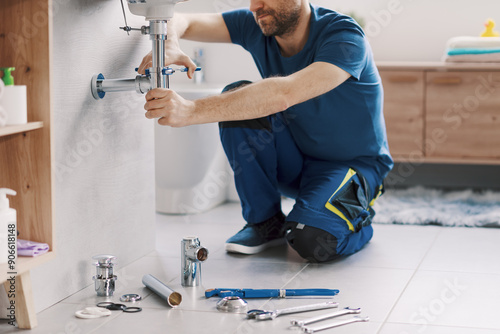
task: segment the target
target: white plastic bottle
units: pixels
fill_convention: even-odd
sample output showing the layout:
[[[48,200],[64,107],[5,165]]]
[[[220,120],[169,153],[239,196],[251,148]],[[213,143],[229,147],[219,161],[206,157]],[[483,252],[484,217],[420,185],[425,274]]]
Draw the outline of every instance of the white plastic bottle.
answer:
[[[9,260],[15,260],[17,257],[17,214],[15,209],[9,207],[9,200],[6,195],[16,195],[16,191],[6,188],[0,188],[0,264],[8,263]]]
[[[193,60],[197,67],[201,67],[201,71],[196,71],[194,74],[194,83],[198,85],[203,83],[205,82],[204,73],[205,60],[204,49],[200,48],[196,48],[194,51],[194,56]]]
[[[6,126],[8,117],[7,113],[3,107],[2,109],[2,104],[1,102],[3,94],[4,96],[5,86],[3,80],[0,80],[0,127]]]
[[[14,85],[14,78],[11,72],[16,69],[13,67],[2,67],[0,70],[4,74],[2,78],[5,85],[4,90],[4,94],[0,102],[0,106],[4,109],[4,112],[7,116],[5,123],[5,125],[18,125],[27,123],[27,87],[24,85]]]

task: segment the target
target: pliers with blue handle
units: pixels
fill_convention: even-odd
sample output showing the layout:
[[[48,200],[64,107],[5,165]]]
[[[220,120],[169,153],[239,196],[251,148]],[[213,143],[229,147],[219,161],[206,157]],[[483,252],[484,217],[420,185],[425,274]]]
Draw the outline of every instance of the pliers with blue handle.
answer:
[[[340,290],[328,289],[233,289],[218,288],[214,289],[209,289],[205,291],[205,297],[209,298],[213,296],[226,297],[234,296],[244,298],[275,298],[273,297],[285,298],[291,296],[334,296],[338,294]]]

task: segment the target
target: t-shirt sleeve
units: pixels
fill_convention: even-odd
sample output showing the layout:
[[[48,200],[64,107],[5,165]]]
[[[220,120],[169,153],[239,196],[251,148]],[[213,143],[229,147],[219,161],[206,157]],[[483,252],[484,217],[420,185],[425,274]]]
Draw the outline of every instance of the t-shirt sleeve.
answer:
[[[230,34],[231,39],[232,43],[240,45],[244,48],[248,50],[249,43],[248,40],[249,40],[248,36],[252,36],[252,29],[254,30],[257,26],[253,17],[253,14],[247,9],[237,9],[231,11],[225,12],[222,14],[226,25]]]
[[[348,25],[343,29],[326,29],[323,36],[327,36],[319,46],[314,61],[318,61],[330,63],[342,69],[350,74],[354,78],[359,80],[362,72],[365,66],[368,49],[366,44],[367,42],[364,35],[358,28],[353,25]]]

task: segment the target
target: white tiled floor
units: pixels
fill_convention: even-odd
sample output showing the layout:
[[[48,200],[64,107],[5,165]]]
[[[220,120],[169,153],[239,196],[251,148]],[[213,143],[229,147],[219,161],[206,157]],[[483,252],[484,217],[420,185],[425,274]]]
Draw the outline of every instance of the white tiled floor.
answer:
[[[74,312],[104,299],[96,297],[92,285],[37,315],[39,326],[32,333],[76,334],[91,333],[231,333],[239,334],[276,333],[301,333],[290,326],[290,319],[308,317],[312,314],[282,316],[272,321],[260,322],[245,319],[243,315],[219,313],[215,307],[217,299],[204,299],[204,289],[219,287],[274,288],[335,288],[341,291],[334,299],[343,307],[362,307],[362,315],[371,317],[368,323],[358,323],[324,331],[324,333],[383,334],[500,334],[500,229],[445,228],[430,226],[375,225],[374,238],[362,251],[345,259],[326,264],[311,264],[303,260],[291,249],[285,246],[276,248],[254,256],[242,256],[226,254],[223,249],[223,242],[243,226],[239,205],[231,202],[204,214],[189,216],[157,215],[157,251],[119,270],[119,279],[113,302],[123,293],[139,293],[146,298],[137,304],[143,308],[142,313],[130,314],[115,312],[111,317],[92,320],[82,320],[74,317]],[[209,259],[203,264],[203,286],[195,288],[183,288],[180,283],[180,239],[195,234],[210,251]],[[173,310],[141,284],[141,277],[149,272],[183,295],[183,302]],[[318,302],[306,299],[248,300],[250,308],[280,308]],[[0,322],[0,333],[19,332],[10,326]],[[316,311],[314,315],[328,312]]]

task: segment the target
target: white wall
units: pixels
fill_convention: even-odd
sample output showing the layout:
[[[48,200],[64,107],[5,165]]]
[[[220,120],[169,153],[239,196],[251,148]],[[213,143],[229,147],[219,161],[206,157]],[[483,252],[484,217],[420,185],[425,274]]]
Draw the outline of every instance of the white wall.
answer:
[[[134,69],[151,47],[148,38],[135,34],[128,35],[117,27],[124,25],[119,0],[54,0],[52,85],[53,99],[53,126],[55,137],[55,240],[57,255],[56,259],[32,271],[32,279],[36,311],[40,311],[88,285],[93,284],[92,277],[95,273],[91,258],[95,254],[107,253],[115,255],[118,259],[117,270],[154,249],[154,160],[153,121],[144,118],[144,97],[134,92],[108,94],[102,101],[95,101],[90,94],[90,80],[93,74],[102,72],[107,78],[134,77]],[[129,23],[140,26],[143,20],[129,16]]]
[[[445,49],[445,43],[451,37],[464,35],[473,36],[478,36],[484,28],[483,24],[488,17],[495,19],[500,31],[500,1],[487,0],[325,0],[311,0],[312,3],[342,12],[348,13],[353,11],[365,20],[365,30],[372,46],[376,60],[381,61],[440,61]],[[252,60],[250,56],[236,46],[205,45],[200,43],[184,42],[182,45],[188,55],[192,56],[192,48],[201,46],[205,48],[208,61],[205,69],[207,82],[227,83],[245,78],[252,80],[259,77]],[[218,12],[248,6],[249,0],[192,0],[177,5],[176,9],[181,12]]]
[[[351,1],[331,0],[316,0],[312,2],[344,12],[354,11],[366,20],[365,30],[373,48],[376,60],[417,61],[439,61],[444,53],[446,41],[450,38],[456,36],[479,36],[484,29],[483,24],[489,16],[500,22],[500,2],[492,0],[366,0]]]

